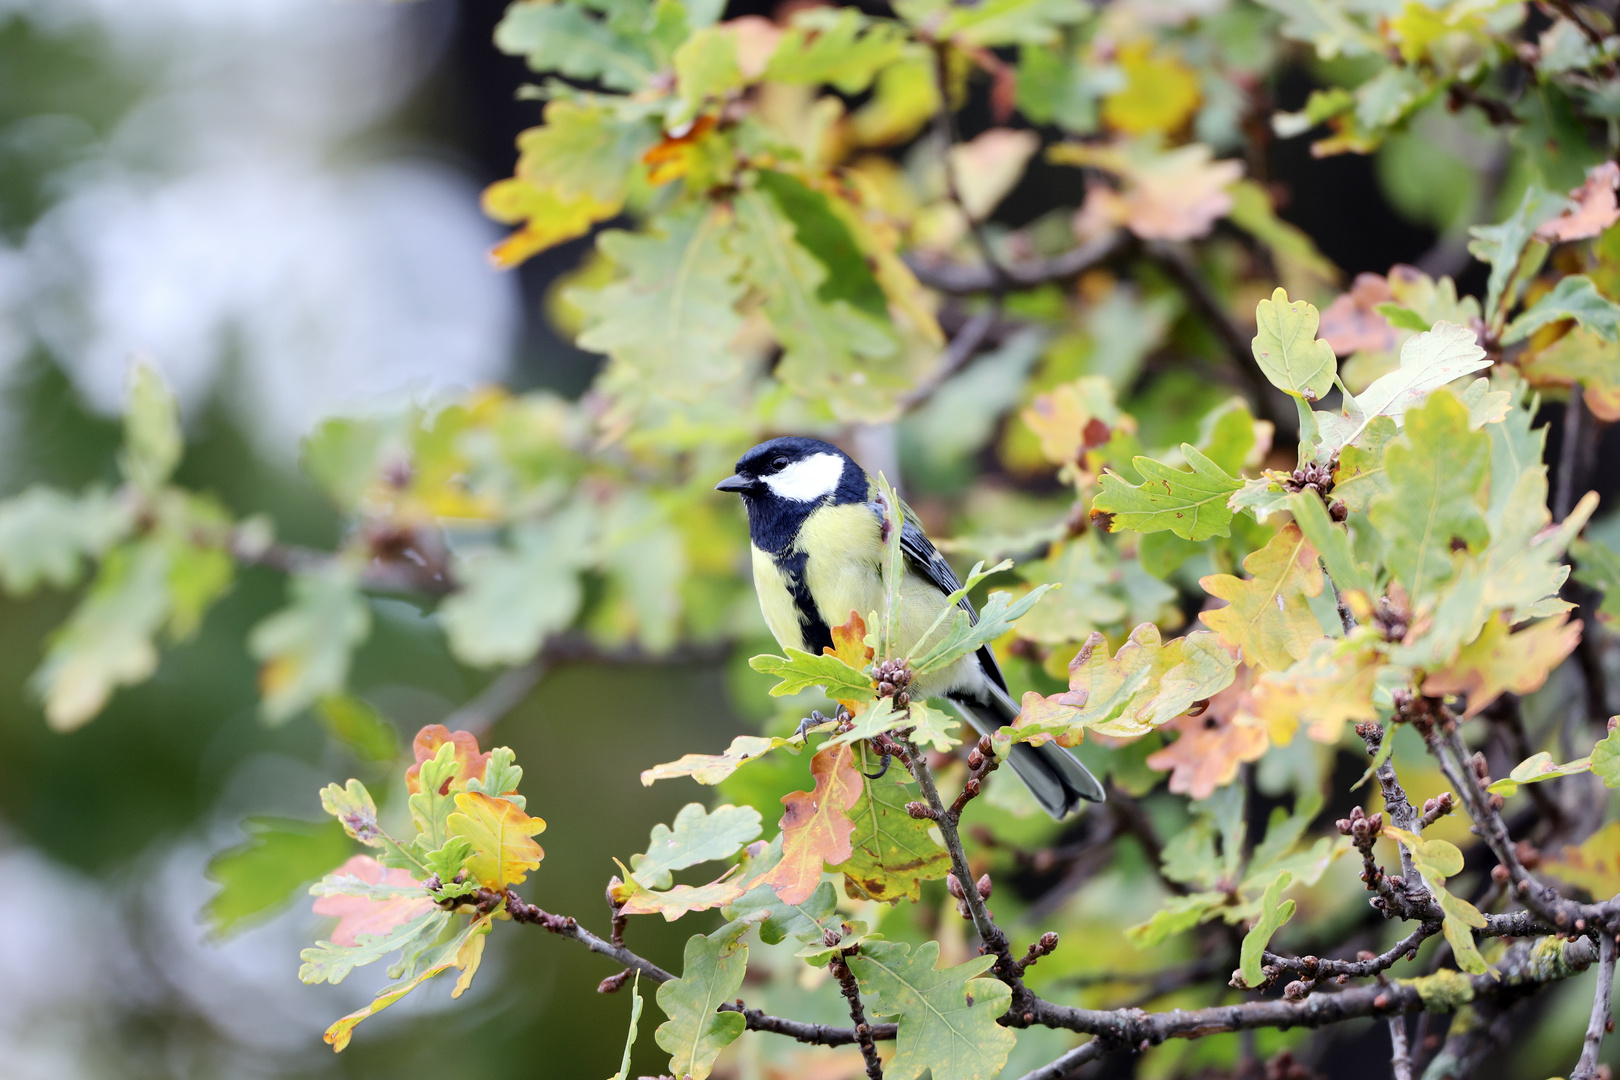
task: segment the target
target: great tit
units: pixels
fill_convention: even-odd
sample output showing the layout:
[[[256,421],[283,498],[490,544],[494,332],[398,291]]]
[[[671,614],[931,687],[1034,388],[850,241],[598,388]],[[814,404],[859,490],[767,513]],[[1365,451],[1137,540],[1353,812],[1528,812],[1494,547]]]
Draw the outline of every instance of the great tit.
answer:
[[[779,644],[818,654],[832,645],[831,626],[844,624],[852,611],[863,615],[883,608],[885,592],[882,576],[884,511],[877,486],[854,460],[830,443],[803,437],[781,437],[753,447],[737,462],[736,473],[717,484],[715,489],[741,495],[749,516],[755,585],[765,620]],[[1020,715],[992,649],[986,645],[944,670],[919,678],[912,688],[914,697],[945,697],[981,734],[994,731]],[[903,656],[938,616],[949,594],[962,587],[955,573],[929,540],[909,508],[904,508],[901,544],[905,565],[898,646]],[[1050,743],[1039,746],[1015,744],[1007,761],[1037,800],[1056,819],[1076,810],[1081,800],[1103,801],[1104,790],[1082,763],[1063,747]],[[976,623],[974,606],[964,597],[959,604]]]

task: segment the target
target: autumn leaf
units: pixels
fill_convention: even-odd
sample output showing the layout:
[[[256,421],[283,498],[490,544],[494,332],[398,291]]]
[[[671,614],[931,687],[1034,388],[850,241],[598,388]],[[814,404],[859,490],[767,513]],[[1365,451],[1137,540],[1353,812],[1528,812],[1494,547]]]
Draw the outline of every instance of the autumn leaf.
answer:
[[[423,951],[408,966],[411,971],[404,980],[385,988],[370,1003],[340,1019],[327,1029],[323,1038],[338,1053],[349,1045],[355,1025],[398,1001],[429,979],[453,967],[462,972],[452,991],[452,997],[459,997],[468,987],[480,964],[492,917],[487,915],[473,920],[458,934],[442,945]]]
[[[1143,146],[1063,144],[1052,148],[1047,154],[1053,162],[1098,168],[1122,177],[1122,192],[1101,184],[1089,184],[1085,201],[1075,219],[1075,231],[1082,239],[1122,224],[1144,240],[1190,241],[1207,235],[1217,220],[1233,209],[1230,187],[1243,176],[1243,163],[1233,160],[1213,161],[1213,149],[1206,143],[1193,143],[1163,151]]]
[[[1471,974],[1483,974],[1489,969],[1474,940],[1472,930],[1486,927],[1487,919],[1472,904],[1446,889],[1445,880],[1463,871],[1464,857],[1455,845],[1441,839],[1429,839],[1392,825],[1385,825],[1383,834],[1399,843],[1410,853],[1413,864],[1435,897],[1443,912],[1443,934],[1453,949],[1459,968]]]
[[[1550,243],[1574,241],[1597,236],[1620,219],[1620,206],[1617,202],[1616,189],[1620,187],[1620,166],[1612,161],[1605,161],[1589,170],[1585,182],[1569,193],[1570,202],[1559,215],[1537,227],[1535,237]]]
[[[740,765],[778,747],[791,747],[795,753],[801,744],[793,739],[777,737],[737,736],[724,753],[712,755],[686,754],[676,761],[658,765],[642,771],[640,778],[643,786],[649,786],[657,780],[687,776],[704,785],[718,784],[733,773]]]
[[[794,695],[812,687],[822,687],[831,699],[866,704],[876,697],[875,685],[870,677],[831,652],[816,655],[788,646],[785,657],[768,654],[752,657],[748,663],[754,670],[778,677],[781,681],[769,691],[772,696]]]
[[[1425,695],[1459,694],[1468,697],[1464,718],[1475,716],[1503,693],[1529,694],[1542,686],[1552,670],[1570,654],[1580,640],[1583,624],[1578,620],[1566,625],[1567,611],[1511,634],[1509,624],[1501,618],[1490,619],[1476,640],[1463,648],[1454,660],[1442,670],[1429,674],[1422,686]]]
[[[750,886],[736,876],[738,868],[734,867],[715,881],[702,886],[678,885],[663,890],[649,890],[633,880],[621,880],[617,875],[610,879],[608,891],[611,900],[623,915],[660,914],[668,921],[674,921],[687,913],[724,907],[740,900]]]
[[[1210,698],[1232,682],[1237,663],[1212,632],[1197,631],[1164,644],[1154,623],[1139,624],[1112,658],[1106,653],[1106,638],[1094,632],[1069,665],[1070,690],[1046,698],[1031,690],[1024,694],[1021,713],[1014,726],[997,733],[996,742],[1025,741],[1038,744],[1056,735],[1066,746],[1080,741],[1084,728],[1115,737],[1135,737],[1184,713],[1196,702]]]
[[[1175,131],[1183,126],[1199,106],[1201,95],[1197,74],[1174,55],[1154,48],[1150,41],[1140,40],[1121,46],[1116,58],[1125,78],[1125,86],[1104,98],[1101,118],[1112,128],[1133,135]]]
[[[949,166],[953,171],[964,209],[973,220],[983,220],[1012,189],[1023,175],[1026,164],[1040,146],[1040,138],[1033,131],[1002,128],[992,128],[963,143],[951,146]]]
[[[1620,893],[1620,822],[1611,822],[1590,836],[1578,846],[1564,846],[1559,856],[1542,859],[1541,868],[1571,885],[1587,890],[1596,900],[1606,900]]]
[[[449,815],[447,825],[450,836],[463,838],[472,844],[473,852],[465,864],[469,873],[486,887],[499,891],[524,880],[528,871],[537,868],[545,853],[531,837],[545,829],[545,822],[537,817],[531,817],[508,800],[491,797],[479,792],[466,792],[455,795],[456,812]]]
[[[1219,634],[1227,645],[1242,649],[1244,659],[1259,670],[1281,670],[1306,655],[1313,643],[1324,635],[1306,599],[1319,595],[1324,585],[1316,551],[1292,522],[1274,534],[1266,546],[1245,558],[1243,567],[1252,575],[1248,580],[1229,575],[1211,575],[1200,579],[1200,585],[1213,596],[1229,601],[1227,606],[1201,612],[1199,619]]]
[[[359,944],[358,935],[385,935],[395,928],[434,908],[434,903],[408,871],[401,869],[386,869],[373,857],[356,854],[331,873],[327,880],[351,878],[367,884],[393,886],[414,893],[377,899],[328,891],[320,895],[313,905],[315,915],[336,917],[340,920],[328,938],[337,946],[353,946]]]
[[[1348,356],[1361,351],[1386,352],[1395,350],[1398,339],[1396,330],[1377,309],[1381,305],[1392,301],[1393,297],[1388,280],[1383,275],[1362,273],[1357,275],[1349,291],[1338,296],[1321,313],[1318,333],[1321,340],[1329,344],[1338,356]]]
[[[1259,676],[1248,699],[1243,705],[1239,722],[1266,727],[1271,743],[1288,746],[1301,724],[1308,724],[1311,739],[1331,745],[1337,743],[1346,722],[1373,720],[1379,715],[1372,699],[1379,670],[1378,657],[1357,641],[1348,642],[1322,637],[1312,646],[1307,657],[1285,669],[1267,672]]]
[[[1112,383],[1106,376],[1088,375],[1035,396],[1029,407],[1019,415],[1037,439],[1043,456],[1054,464],[1065,465],[1082,461],[1084,457],[1107,446],[1117,432],[1132,433],[1137,428],[1135,419],[1118,408]]]
[[[864,790],[849,814],[856,825],[851,837],[852,855],[848,860],[829,869],[845,874],[845,892],[852,897],[890,902],[905,898],[915,901],[920,897],[920,881],[941,879],[950,869],[950,855],[931,837],[931,822],[912,818],[905,807],[915,796],[904,771],[893,767],[881,779],[864,778]],[[877,760],[863,760],[869,756],[863,747],[862,773],[876,771]]]
[[[1333,385],[1337,370],[1333,345],[1316,338],[1321,316],[1314,306],[1302,300],[1290,301],[1286,291],[1279,287],[1268,300],[1261,300],[1256,309],[1257,333],[1252,342],[1253,357],[1272,384],[1294,397],[1309,402],[1320,400]]]
[[[667,889],[672,883],[671,872],[706,862],[728,858],[760,834],[762,818],[756,809],[723,804],[711,813],[695,802],[682,808],[676,816],[672,827],[659,824],[652,828],[647,853],[632,856],[630,865],[634,882],[644,889]]]
[[[853,764],[854,754],[849,746],[839,746],[818,751],[811,760],[813,791],[788,793],[781,800],[786,810],[779,824],[784,838],[782,860],[769,871],[749,882],[749,887],[768,882],[784,903],[798,903],[808,898],[820,882],[824,864],[841,864],[853,856],[851,838],[856,824],[848,815],[863,793],[862,777]]]
[[[420,774],[424,763],[434,759],[442,746],[448,743],[454,746],[454,773],[441,784],[438,794],[443,795],[465,790],[469,780],[483,777],[490,755],[480,752],[476,737],[471,732],[463,731],[452,732],[442,724],[431,724],[419,730],[413,740],[412,747],[415,763],[406,769],[405,778],[408,791],[412,794],[421,794]]]
[[[1148,768],[1170,772],[1168,787],[1171,792],[1202,800],[1234,780],[1241,764],[1258,760],[1271,744],[1265,727],[1235,722],[1249,696],[1255,673],[1246,665],[1239,665],[1234,682],[1210,699],[1204,711],[1196,716],[1185,716],[1170,720],[1162,729],[1180,732],[1174,742],[1148,756],[1145,762]]]

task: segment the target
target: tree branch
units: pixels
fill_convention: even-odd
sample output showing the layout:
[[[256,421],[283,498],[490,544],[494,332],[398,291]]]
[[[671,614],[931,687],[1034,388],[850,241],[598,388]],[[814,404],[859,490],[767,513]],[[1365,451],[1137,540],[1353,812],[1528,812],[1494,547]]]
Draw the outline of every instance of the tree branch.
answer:
[[[1394,1080],[1412,1080],[1412,1066],[1407,1035],[1405,1014],[1389,1017],[1388,1024],[1391,1040],[1391,1065]]]
[[[1027,1073],[1021,1080],[1063,1080],[1085,1064],[1100,1058],[1107,1048],[1100,1039],[1092,1039],[1059,1057],[1048,1064]]]
[[[898,401],[902,412],[916,408],[932,397],[942,385],[969,363],[980,351],[999,319],[1001,306],[998,299],[985,311],[971,317],[949,342],[933,372]]]
[[[1599,1056],[1605,1035],[1611,1024],[1611,999],[1616,959],[1616,940],[1611,933],[1605,932],[1600,935],[1600,963],[1590,1020],[1584,1039],[1582,1053],[1576,1066],[1570,1075],[1570,1080],[1594,1080],[1598,1076]]]
[[[882,1065],[877,1053],[871,1029],[866,1018],[857,980],[847,963],[847,958],[859,952],[858,946],[836,952],[829,963],[829,968],[840,987],[841,992],[848,1002],[850,1014],[869,1080],[883,1080]],[[829,932],[829,940],[834,934]]]
[[[924,285],[950,295],[975,295],[996,291],[999,282],[997,270],[1013,288],[1024,289],[1077,277],[1084,272],[1136,251],[1135,237],[1123,230],[1116,231],[1050,258],[1017,263],[998,264],[996,269],[986,266],[970,266],[939,259],[926,259],[912,254],[906,258],[909,267]]]

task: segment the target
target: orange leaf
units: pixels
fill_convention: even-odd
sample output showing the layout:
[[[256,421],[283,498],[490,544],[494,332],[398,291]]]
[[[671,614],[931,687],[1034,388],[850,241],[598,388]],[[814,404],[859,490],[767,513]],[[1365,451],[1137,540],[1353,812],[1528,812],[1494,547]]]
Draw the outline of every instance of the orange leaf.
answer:
[[[863,791],[862,777],[854,765],[853,751],[849,744],[821,749],[811,760],[811,773],[815,783],[813,791],[791,793],[781,798],[786,810],[779,824],[783,835],[783,856],[774,868],[749,883],[750,888],[761,883],[769,883],[783,903],[796,904],[807,900],[820,882],[824,864],[838,865],[853,857],[852,836],[855,825],[849,814]]]
[[[1607,160],[1588,171],[1586,182],[1569,193],[1571,204],[1559,215],[1539,227],[1536,233],[1537,238],[1551,243],[1596,237],[1620,218],[1620,205],[1617,201],[1616,189],[1620,187],[1620,165]]]
[[[1397,332],[1375,308],[1378,304],[1395,300],[1388,280],[1381,275],[1370,273],[1357,274],[1350,290],[1336,298],[1321,314],[1318,336],[1331,345],[1338,356],[1347,356],[1362,351],[1384,352],[1393,350],[1397,343]]]
[[[316,899],[312,909],[316,915],[338,917],[340,921],[329,936],[332,943],[339,946],[356,946],[360,934],[382,935],[431,909],[434,901],[426,896],[374,900],[350,895],[325,895]],[[373,857],[356,854],[334,871],[334,875],[352,876],[370,884],[409,886],[418,884],[408,871],[403,869],[386,869]]]
[[[490,889],[502,890],[525,879],[527,871],[537,868],[545,853],[531,837],[545,829],[545,822],[537,817],[531,817],[511,802],[476,792],[463,792],[454,796],[458,812],[448,815],[447,826],[450,835],[462,837],[472,843],[474,850],[465,865],[474,878]]]
[[[442,723],[424,726],[416,735],[412,747],[416,762],[406,770],[407,788],[412,795],[421,792],[419,774],[423,763],[434,758],[442,745],[448,742],[455,744],[456,772],[443,786],[438,794],[447,795],[454,791],[464,790],[469,779],[483,777],[489,756],[489,753],[480,753],[476,738],[472,733],[464,731],[450,732]]]
[[[1253,670],[1246,665],[1239,667],[1236,681],[1210,699],[1207,708],[1198,716],[1184,716],[1170,721],[1165,727],[1178,730],[1181,734],[1175,742],[1149,756],[1145,763],[1153,770],[1171,770],[1168,787],[1172,793],[1189,795],[1192,799],[1204,799],[1236,777],[1240,764],[1257,760],[1268,748],[1270,740],[1265,728],[1233,722],[1247,700],[1254,677]]]
[[[1568,612],[1536,623],[1514,634],[1502,618],[1491,619],[1474,642],[1464,647],[1449,667],[1426,678],[1421,689],[1425,695],[1463,694],[1468,697],[1464,718],[1475,716],[1507,690],[1523,696],[1541,687],[1550,673],[1573,651],[1581,636],[1583,624],[1579,620],[1566,624]]]
[[[864,621],[857,611],[851,610],[849,619],[843,624],[832,628],[831,633],[834,645],[823,649],[824,654],[835,656],[853,668],[861,669],[873,659],[874,651],[863,642],[868,632]]]

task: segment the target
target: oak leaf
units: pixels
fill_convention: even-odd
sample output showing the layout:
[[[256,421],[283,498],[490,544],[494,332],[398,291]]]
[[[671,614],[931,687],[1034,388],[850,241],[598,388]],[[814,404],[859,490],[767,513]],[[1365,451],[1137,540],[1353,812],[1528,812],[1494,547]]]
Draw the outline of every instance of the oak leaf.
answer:
[[[1357,352],[1387,352],[1395,350],[1398,338],[1396,330],[1377,309],[1379,305],[1394,301],[1390,283],[1383,275],[1363,273],[1357,275],[1349,291],[1338,296],[1321,312],[1319,338],[1328,343],[1339,356],[1348,356]]]
[[[450,814],[446,822],[450,836],[464,838],[472,844],[474,850],[464,865],[471,875],[488,888],[501,891],[524,880],[528,871],[538,867],[545,853],[531,837],[545,829],[545,821],[530,816],[509,801],[491,797],[480,792],[463,792],[454,796],[458,812]]]
[[[1017,1039],[1012,1031],[995,1023],[1010,1003],[1011,990],[999,980],[981,977],[996,960],[993,956],[981,956],[955,967],[936,969],[941,947],[933,940],[916,947],[888,941],[869,941],[848,962],[872,1013],[898,1017],[896,1053],[883,1070],[891,1080],[914,1080],[930,1070],[934,1080],[989,1080],[1000,1073]]]
[[[1265,727],[1236,722],[1250,695],[1256,673],[1248,665],[1239,665],[1234,682],[1210,699],[1204,711],[1196,716],[1184,716],[1169,721],[1164,728],[1180,732],[1176,741],[1146,757],[1146,765],[1153,770],[1170,771],[1169,791],[1198,800],[1208,799],[1215,790],[1232,782],[1241,764],[1258,760],[1271,744]]]
[[[1499,618],[1490,619],[1476,641],[1464,646],[1450,665],[1427,676],[1422,687],[1424,695],[1462,694],[1468,698],[1464,718],[1475,716],[1505,692],[1528,694],[1542,687],[1551,671],[1571,653],[1581,638],[1582,621],[1567,622],[1567,611],[1511,634],[1509,624]]]
[[[845,875],[845,892],[852,897],[890,902],[906,897],[916,902],[920,895],[920,881],[943,878],[951,866],[950,856],[931,835],[931,822],[912,818],[905,807],[915,797],[904,771],[892,768],[880,779],[865,778],[864,790],[850,813],[856,827],[851,837],[852,855],[847,861],[830,868]],[[876,760],[864,761],[863,771],[876,771]]]
[[[413,740],[412,749],[415,761],[406,771],[405,776],[408,791],[412,794],[421,794],[420,776],[423,764],[435,758],[444,744],[454,744],[455,772],[441,784],[438,794],[445,795],[464,790],[471,779],[483,777],[490,755],[486,752],[480,752],[476,737],[471,732],[463,731],[452,732],[442,724],[431,724],[419,730]]]
[[[776,748],[787,746],[796,748],[799,744],[793,739],[778,737],[750,736],[737,736],[723,754],[686,754],[676,761],[661,764],[642,771],[640,778],[643,786],[649,786],[657,780],[685,776],[689,776],[700,784],[714,785],[729,777],[742,764]]]
[[[1200,579],[1200,585],[1211,595],[1229,601],[1227,606],[1200,613],[1200,620],[1220,634],[1224,643],[1242,649],[1244,659],[1260,670],[1282,670],[1307,654],[1313,642],[1324,636],[1306,598],[1319,596],[1324,585],[1316,551],[1291,522],[1278,531],[1264,547],[1245,558],[1244,567],[1252,576],[1247,580],[1230,575],[1211,575]]]
[[[779,824],[784,838],[782,860],[764,874],[748,883],[749,887],[768,882],[784,903],[798,903],[808,899],[820,882],[824,864],[841,864],[853,856],[852,835],[856,826],[849,813],[864,792],[861,775],[855,767],[853,751],[848,745],[819,750],[811,760],[812,792],[792,792],[781,799],[786,810]]]
[[[356,854],[331,873],[333,877],[352,877],[368,884],[401,887],[417,886],[415,896],[396,896],[385,899],[371,899],[361,896],[330,893],[318,897],[313,905],[315,915],[338,917],[339,922],[328,937],[337,946],[356,946],[359,934],[382,935],[435,907],[434,902],[419,886],[408,871],[401,869],[386,869],[373,857]]]
[[[1586,239],[1597,236],[1620,219],[1620,205],[1617,201],[1616,191],[1620,186],[1620,166],[1612,161],[1605,161],[1589,170],[1585,182],[1569,193],[1570,203],[1559,215],[1543,223],[1536,231],[1536,238],[1552,243]]]
[[[1542,859],[1541,867],[1548,873],[1574,886],[1585,889],[1596,899],[1606,900],[1620,893],[1620,822],[1610,822],[1577,846],[1564,846],[1559,856]]]
[[[723,927],[709,935],[693,935],[686,944],[681,977],[664,983],[657,989],[656,1002],[669,1018],[654,1034],[656,1044],[671,1054],[670,1076],[706,1080],[720,1051],[739,1037],[746,1027],[746,1019],[738,1012],[717,1012],[718,1006],[734,998],[745,973],[749,947],[737,939],[752,924],[739,920]]]

